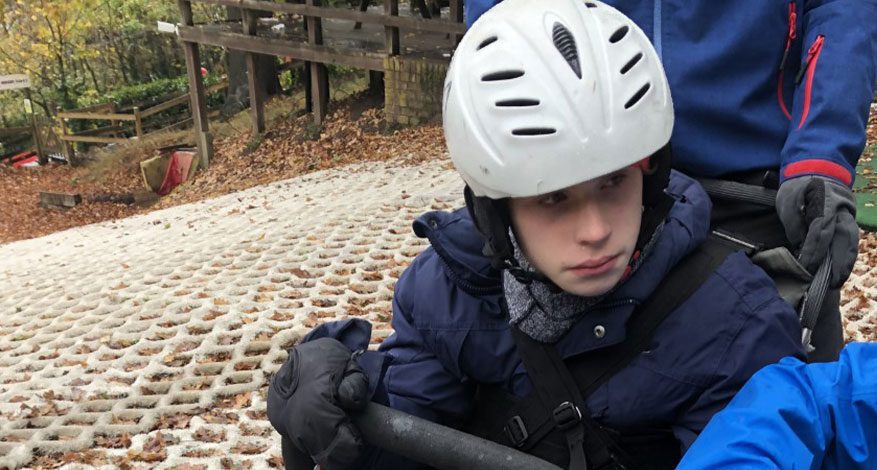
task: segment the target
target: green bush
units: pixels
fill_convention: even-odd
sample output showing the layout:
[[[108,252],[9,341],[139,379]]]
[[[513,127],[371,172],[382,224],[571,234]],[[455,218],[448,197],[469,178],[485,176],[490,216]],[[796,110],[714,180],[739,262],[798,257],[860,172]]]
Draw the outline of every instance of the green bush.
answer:
[[[75,106],[79,108],[114,102],[118,112],[129,113],[132,106],[137,104],[142,109],[146,109],[188,91],[188,79],[185,75],[180,77],[159,79],[144,83],[117,88],[99,96],[93,92],[79,97]],[[146,132],[167,126],[184,118],[189,112],[188,106],[180,105],[149,117],[143,122]],[[108,121],[74,119],[67,123],[72,134],[108,125]],[[225,100],[225,89],[207,95],[207,108],[215,108],[223,104]],[[204,80],[206,87],[219,82],[223,78],[216,74],[207,74]],[[133,126],[129,126],[126,135],[133,135]],[[76,144],[79,149],[90,147],[92,145]]]
[[[364,72],[360,69],[344,65],[329,64],[327,67],[327,72],[330,79],[348,79],[356,77],[362,75]]]
[[[119,108],[140,103],[152,103],[162,99],[167,99],[169,95],[176,95],[184,93],[188,90],[188,79],[185,75],[180,77],[159,79],[144,83],[121,87],[103,94],[102,96],[92,95],[81,96],[77,101],[77,107],[85,107],[114,101]],[[205,78],[205,85],[209,86],[220,81],[221,77],[214,74],[208,74]]]

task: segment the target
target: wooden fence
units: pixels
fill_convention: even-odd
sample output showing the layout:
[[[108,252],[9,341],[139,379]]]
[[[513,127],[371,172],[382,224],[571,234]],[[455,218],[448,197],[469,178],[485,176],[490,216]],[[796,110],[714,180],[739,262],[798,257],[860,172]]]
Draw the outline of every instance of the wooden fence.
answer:
[[[33,131],[32,126],[23,126],[25,127],[20,127],[0,128],[0,138],[4,141],[16,141],[25,140],[32,137]]]
[[[32,126],[8,128],[0,128],[0,139],[13,144],[12,148],[16,148],[16,143],[19,146],[26,145],[28,141],[33,141],[34,149],[41,158],[41,164],[44,164],[50,156],[63,154],[63,145],[53,128],[54,122],[52,119],[42,116],[34,116]],[[34,128],[37,132],[34,136]]]
[[[264,104],[265,98],[257,77],[255,54],[283,56],[306,62],[310,86],[308,93],[316,124],[321,124],[326,114],[328,103],[328,82],[325,64],[344,65],[376,72],[384,72],[387,57],[401,54],[402,49],[400,31],[444,33],[457,43],[466,30],[463,18],[462,0],[450,0],[450,20],[399,16],[399,0],[383,0],[383,14],[364,11],[368,0],[362,0],[359,10],[321,6],[322,0],[297,0],[293,3],[278,3],[268,0],[178,0],[182,23],[177,28],[177,33],[183,44],[192,98],[191,106],[202,164],[205,168],[212,155],[212,140],[209,133],[203,82],[200,72],[200,60],[199,45],[210,45],[244,52],[247,63],[250,105],[254,134],[265,131]],[[377,24],[384,27],[383,47],[379,51],[352,47],[344,48],[330,47],[324,43],[322,23],[324,19],[345,20],[357,23]],[[260,37],[257,30],[259,11],[301,16],[307,29],[307,37],[302,39]],[[237,8],[241,10],[242,23],[240,32],[219,30],[213,25],[195,25],[192,10],[192,3],[198,3]]]
[[[4,153],[0,153],[1,158],[5,152],[9,156],[23,146],[28,140],[32,138],[33,130],[32,126],[20,127],[0,128],[0,142],[5,145],[0,145],[0,149]]]
[[[170,128],[176,127],[191,121],[191,117],[184,120],[148,133],[144,131],[144,120],[150,117],[179,106],[190,103],[190,93],[185,93],[158,104],[142,109],[138,106],[134,106],[130,113],[119,112],[115,103],[109,103],[71,110],[63,110],[59,108],[56,115],[62,133],[59,137],[65,144],[65,154],[69,159],[73,154],[71,143],[75,142],[108,144],[126,142],[133,138],[139,139],[149,134],[166,130]],[[72,119],[104,122],[109,121],[110,125],[82,131],[74,134],[70,132],[67,121]],[[205,93],[211,93],[222,90],[228,86],[227,81],[223,81],[205,88]],[[119,136],[130,131],[134,135],[130,138]],[[122,125],[122,122],[133,123],[133,127]]]

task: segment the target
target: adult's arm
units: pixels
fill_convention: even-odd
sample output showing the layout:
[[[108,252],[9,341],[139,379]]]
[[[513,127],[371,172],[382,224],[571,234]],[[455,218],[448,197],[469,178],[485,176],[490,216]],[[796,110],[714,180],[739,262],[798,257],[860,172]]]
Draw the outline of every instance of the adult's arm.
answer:
[[[811,174],[829,177],[847,186],[851,186],[857,161],[865,144],[865,130],[874,93],[877,68],[877,0],[805,0],[801,20],[802,28],[797,40],[803,41],[800,79],[795,86],[794,103],[791,110],[788,136],[782,151],[781,180]]]

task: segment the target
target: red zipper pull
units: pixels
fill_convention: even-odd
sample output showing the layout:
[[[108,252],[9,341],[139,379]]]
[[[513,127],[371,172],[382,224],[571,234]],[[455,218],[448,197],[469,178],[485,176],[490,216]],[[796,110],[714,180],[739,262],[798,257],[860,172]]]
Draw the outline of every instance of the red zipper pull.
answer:
[[[793,0],[789,3],[788,12],[788,24],[789,26],[787,34],[787,38],[785,47],[779,70],[782,71],[787,61],[792,43],[797,36],[796,25],[797,20],[796,5],[795,1]]]
[[[802,67],[796,76],[795,81],[796,84],[800,83],[806,71],[809,67],[813,59],[818,53],[822,46],[824,41],[824,35],[818,35],[816,39],[809,49],[806,59]]]

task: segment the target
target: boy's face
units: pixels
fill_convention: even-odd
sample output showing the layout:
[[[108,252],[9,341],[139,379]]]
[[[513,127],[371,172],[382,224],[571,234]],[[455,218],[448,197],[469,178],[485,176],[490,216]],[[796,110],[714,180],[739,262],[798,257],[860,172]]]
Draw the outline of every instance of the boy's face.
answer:
[[[605,293],[617,284],[623,275],[635,248],[641,223],[643,174],[641,168],[629,167],[611,174],[545,195],[510,200],[511,219],[518,243],[529,261],[540,271],[566,292],[581,296],[597,296]]]

